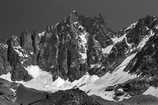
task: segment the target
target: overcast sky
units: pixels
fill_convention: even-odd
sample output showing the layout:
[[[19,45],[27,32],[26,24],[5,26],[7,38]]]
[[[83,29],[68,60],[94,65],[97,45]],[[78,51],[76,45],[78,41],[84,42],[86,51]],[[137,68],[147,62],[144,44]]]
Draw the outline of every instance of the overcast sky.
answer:
[[[148,14],[150,15],[154,15],[158,16],[158,0],[0,0],[0,39],[8,37],[11,33],[18,34],[24,30],[27,29],[32,30],[37,29],[35,30],[40,30],[44,29],[46,25],[54,24],[59,20],[64,17],[69,15],[72,9],[75,9],[80,13],[90,16],[94,16],[98,14],[100,11],[105,18],[108,23],[112,28],[115,32],[123,27],[127,26],[131,23],[138,19],[138,18],[143,17]]]

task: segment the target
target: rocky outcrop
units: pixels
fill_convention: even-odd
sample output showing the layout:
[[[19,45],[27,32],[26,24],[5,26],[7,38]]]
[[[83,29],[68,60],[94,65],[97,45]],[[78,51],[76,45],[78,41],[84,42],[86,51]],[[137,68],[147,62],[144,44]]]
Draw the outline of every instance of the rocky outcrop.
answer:
[[[51,104],[56,105],[103,105],[103,104],[96,101],[97,99],[94,98],[89,96],[84,92],[78,89],[72,89],[64,91],[59,91],[54,93],[50,93],[39,91],[33,89],[27,88],[21,85],[21,86],[18,87],[17,92],[17,98],[16,102],[23,105],[47,105]]]
[[[12,83],[6,80],[2,79],[0,79],[0,105],[19,105],[19,104],[15,102],[16,98],[16,93],[15,92],[18,86],[16,83]]]

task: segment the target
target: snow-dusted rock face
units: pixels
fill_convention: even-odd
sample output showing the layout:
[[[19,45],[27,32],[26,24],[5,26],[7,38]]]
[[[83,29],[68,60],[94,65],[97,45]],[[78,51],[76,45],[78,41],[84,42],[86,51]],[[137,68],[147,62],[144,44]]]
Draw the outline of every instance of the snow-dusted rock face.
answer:
[[[5,44],[0,44],[0,70],[1,78],[5,79],[11,82],[15,82],[18,84],[22,84],[26,87],[35,89],[41,91],[46,91],[52,93],[62,90],[62,92],[73,89],[77,88],[86,93],[90,97],[95,95],[107,100],[114,101],[120,101],[131,98],[138,95],[152,95],[157,96],[157,94],[149,94],[154,91],[158,92],[156,88],[158,85],[157,81],[158,71],[158,31],[157,26],[158,22],[158,18],[153,16],[147,16],[140,19],[117,33],[114,33],[106,26],[102,16],[95,17],[93,18],[84,16],[79,14],[74,10],[68,17],[62,20],[54,26],[49,26],[43,31],[39,33],[35,32],[24,32],[17,36],[13,36],[9,38]]]

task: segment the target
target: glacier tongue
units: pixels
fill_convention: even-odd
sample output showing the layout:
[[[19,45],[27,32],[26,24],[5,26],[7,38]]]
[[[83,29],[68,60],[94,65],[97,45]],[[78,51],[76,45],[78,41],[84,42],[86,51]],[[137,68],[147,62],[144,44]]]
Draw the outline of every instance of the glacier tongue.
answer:
[[[92,83],[98,79],[99,79],[99,77],[95,75],[91,76],[88,73],[83,76],[83,77],[78,80],[76,80],[72,82],[71,82],[67,80],[63,80],[63,79],[59,77],[54,81],[53,82],[51,73],[44,71],[43,71],[38,67],[40,66],[35,65],[31,65],[25,68],[28,72],[33,78],[32,80],[26,82],[22,81],[17,81],[15,82],[20,83],[27,87],[32,88],[39,90],[46,91],[54,92],[59,90],[63,90],[70,89],[74,87],[81,87],[88,84]],[[12,82],[11,78],[11,74],[9,72],[8,74],[2,75],[0,77],[4,79]]]
[[[99,79],[99,77],[95,75],[91,76],[87,73],[81,78],[78,80],[74,80],[76,81],[71,82],[67,80],[65,80],[59,77],[54,81],[53,82],[51,73],[44,71],[43,71],[38,67],[40,66],[35,65],[31,65],[25,68],[28,72],[33,78],[32,80],[26,82],[22,81],[15,81],[16,83],[20,83],[27,87],[32,88],[39,90],[46,91],[54,92],[59,90],[63,90],[70,89],[74,87],[81,87],[88,84],[92,83],[98,79]],[[11,74],[9,73],[6,74],[2,75],[1,74],[0,78],[2,78],[11,82],[14,82],[11,79]]]
[[[59,90],[63,90],[70,89],[74,87],[78,87],[86,85],[93,82],[94,81],[95,81],[100,77],[96,76],[90,76],[88,73],[78,80],[76,80],[72,82],[68,81],[69,80],[64,80],[59,77],[57,80],[53,81],[52,79],[52,75],[50,73],[43,71],[42,72],[39,70],[37,70],[41,72],[37,74],[39,75],[30,81],[24,83],[25,86],[28,87],[33,88],[39,90],[54,92]],[[35,68],[37,68],[36,66]]]

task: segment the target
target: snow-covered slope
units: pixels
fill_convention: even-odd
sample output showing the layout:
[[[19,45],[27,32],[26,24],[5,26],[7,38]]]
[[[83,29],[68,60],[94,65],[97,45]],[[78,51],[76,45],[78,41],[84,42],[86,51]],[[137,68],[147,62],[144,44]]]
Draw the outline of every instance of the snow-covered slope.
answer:
[[[124,69],[133,58],[136,54],[133,54],[128,57],[117,67],[113,73],[107,73],[103,76],[100,79],[98,76],[94,75],[90,76],[88,73],[78,80],[71,82],[67,80],[64,80],[59,77],[57,80],[54,81],[53,82],[51,73],[44,71],[43,71],[36,65],[32,65],[27,67],[26,69],[28,72],[33,78],[33,79],[27,82],[21,81],[17,81],[17,83],[21,83],[25,86],[31,88],[33,88],[39,90],[53,92],[60,90],[65,90],[73,88],[78,88],[88,93],[88,95],[95,95],[100,96],[105,99],[109,100],[113,100],[114,94],[113,92],[105,92],[106,87],[111,86],[128,81],[129,80],[137,77],[136,75],[132,75],[127,72],[122,71],[124,70]],[[8,74],[4,75],[1,76],[1,78],[11,81],[10,77],[11,77],[9,72]]]
[[[94,82],[94,83],[89,84],[86,86],[81,87],[81,89],[85,91],[85,90],[88,91],[89,96],[90,95],[95,95],[100,96],[105,99],[110,100],[115,100],[113,99],[114,95],[114,92],[105,92],[105,89],[109,86],[113,86],[118,84],[123,83],[131,79],[133,79],[137,77],[136,75],[132,75],[127,72],[123,71],[124,69],[133,58],[136,54],[133,54],[131,55],[124,60],[115,70],[113,73],[107,73],[102,77],[98,79],[95,81]]]

